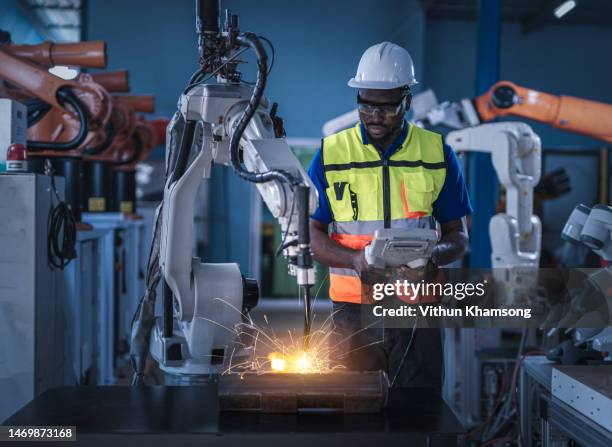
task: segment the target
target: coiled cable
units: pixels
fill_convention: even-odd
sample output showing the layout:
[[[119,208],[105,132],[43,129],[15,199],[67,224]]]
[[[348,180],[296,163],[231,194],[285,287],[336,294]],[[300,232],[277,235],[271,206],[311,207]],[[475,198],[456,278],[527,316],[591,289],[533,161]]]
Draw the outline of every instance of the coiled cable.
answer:
[[[47,160],[45,167],[46,173],[51,177],[51,188],[52,192],[51,207],[48,218],[47,231],[47,252],[48,262],[50,266],[63,270],[69,264],[71,260],[77,258],[76,249],[76,223],[72,212],[69,206],[63,201],[60,198],[55,185],[55,178],[51,171],[50,164]],[[53,198],[57,201],[57,205],[53,205]]]

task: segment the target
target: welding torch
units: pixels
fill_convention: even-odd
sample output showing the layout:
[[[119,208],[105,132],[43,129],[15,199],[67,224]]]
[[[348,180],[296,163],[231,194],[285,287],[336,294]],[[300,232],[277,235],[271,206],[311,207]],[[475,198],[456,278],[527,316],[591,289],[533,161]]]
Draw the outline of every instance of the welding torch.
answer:
[[[297,282],[302,291],[304,303],[304,342],[303,346],[305,351],[308,349],[312,323],[311,297],[310,292],[311,287],[314,283],[315,275],[313,263],[313,259],[310,242],[309,221],[309,207],[310,187],[303,185],[296,186],[296,192],[298,207],[298,247],[296,264],[297,274]]]

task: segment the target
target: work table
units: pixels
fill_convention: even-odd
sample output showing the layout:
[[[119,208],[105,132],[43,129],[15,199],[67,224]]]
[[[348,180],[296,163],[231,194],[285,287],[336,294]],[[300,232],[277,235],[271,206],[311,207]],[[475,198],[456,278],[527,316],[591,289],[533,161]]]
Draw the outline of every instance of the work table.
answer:
[[[441,397],[431,389],[391,389],[387,410],[378,414],[272,414],[219,412],[216,385],[192,387],[63,387],[46,391],[5,421],[3,425],[34,425],[77,426],[77,442],[69,445],[100,445],[117,447],[124,445],[166,446],[171,445],[238,445],[245,441],[250,445],[306,445],[320,447],[326,445],[340,445],[353,447],[357,445],[379,446],[454,446],[461,445],[463,427]]]

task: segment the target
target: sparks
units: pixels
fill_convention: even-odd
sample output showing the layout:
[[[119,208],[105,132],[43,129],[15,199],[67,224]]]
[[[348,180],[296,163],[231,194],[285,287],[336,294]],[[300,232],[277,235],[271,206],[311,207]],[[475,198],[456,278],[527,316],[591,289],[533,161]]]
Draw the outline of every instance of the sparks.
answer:
[[[297,367],[300,371],[304,372],[308,372],[310,370],[311,364],[310,360],[308,357],[306,352],[303,352],[301,356],[299,356],[296,363],[297,363]]]
[[[328,316],[308,337],[308,350],[304,349],[304,336],[296,336],[297,331],[288,331],[288,337],[279,338],[271,326],[268,316],[264,315],[264,328],[257,325],[248,314],[244,314],[232,305],[227,303],[229,307],[240,313],[244,317],[243,322],[238,324],[233,328],[226,327],[227,331],[235,332],[237,341],[236,346],[232,349],[227,369],[222,374],[245,374],[243,373],[272,374],[292,373],[307,374],[324,374],[346,368],[343,364],[339,363],[342,358],[339,351],[340,343],[331,341],[333,334],[332,315]],[[212,320],[206,319],[212,323],[217,324]],[[236,357],[241,361],[233,361]],[[219,301],[226,302],[217,297]]]
[[[270,362],[271,369],[277,372],[281,372],[285,371],[286,363],[285,358],[280,354],[276,352],[273,352],[268,355]]]

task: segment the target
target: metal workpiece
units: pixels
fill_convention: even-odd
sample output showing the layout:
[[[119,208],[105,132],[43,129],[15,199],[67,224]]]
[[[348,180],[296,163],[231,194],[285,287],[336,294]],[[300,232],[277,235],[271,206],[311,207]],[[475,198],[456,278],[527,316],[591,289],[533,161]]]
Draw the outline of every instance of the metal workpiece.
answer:
[[[338,372],[305,374],[299,373],[270,373],[262,374],[252,373],[223,375],[219,381],[219,403],[221,411],[248,411],[266,413],[338,412],[343,413],[379,413],[385,408],[388,398],[389,380],[383,371],[365,372],[344,371]]]

